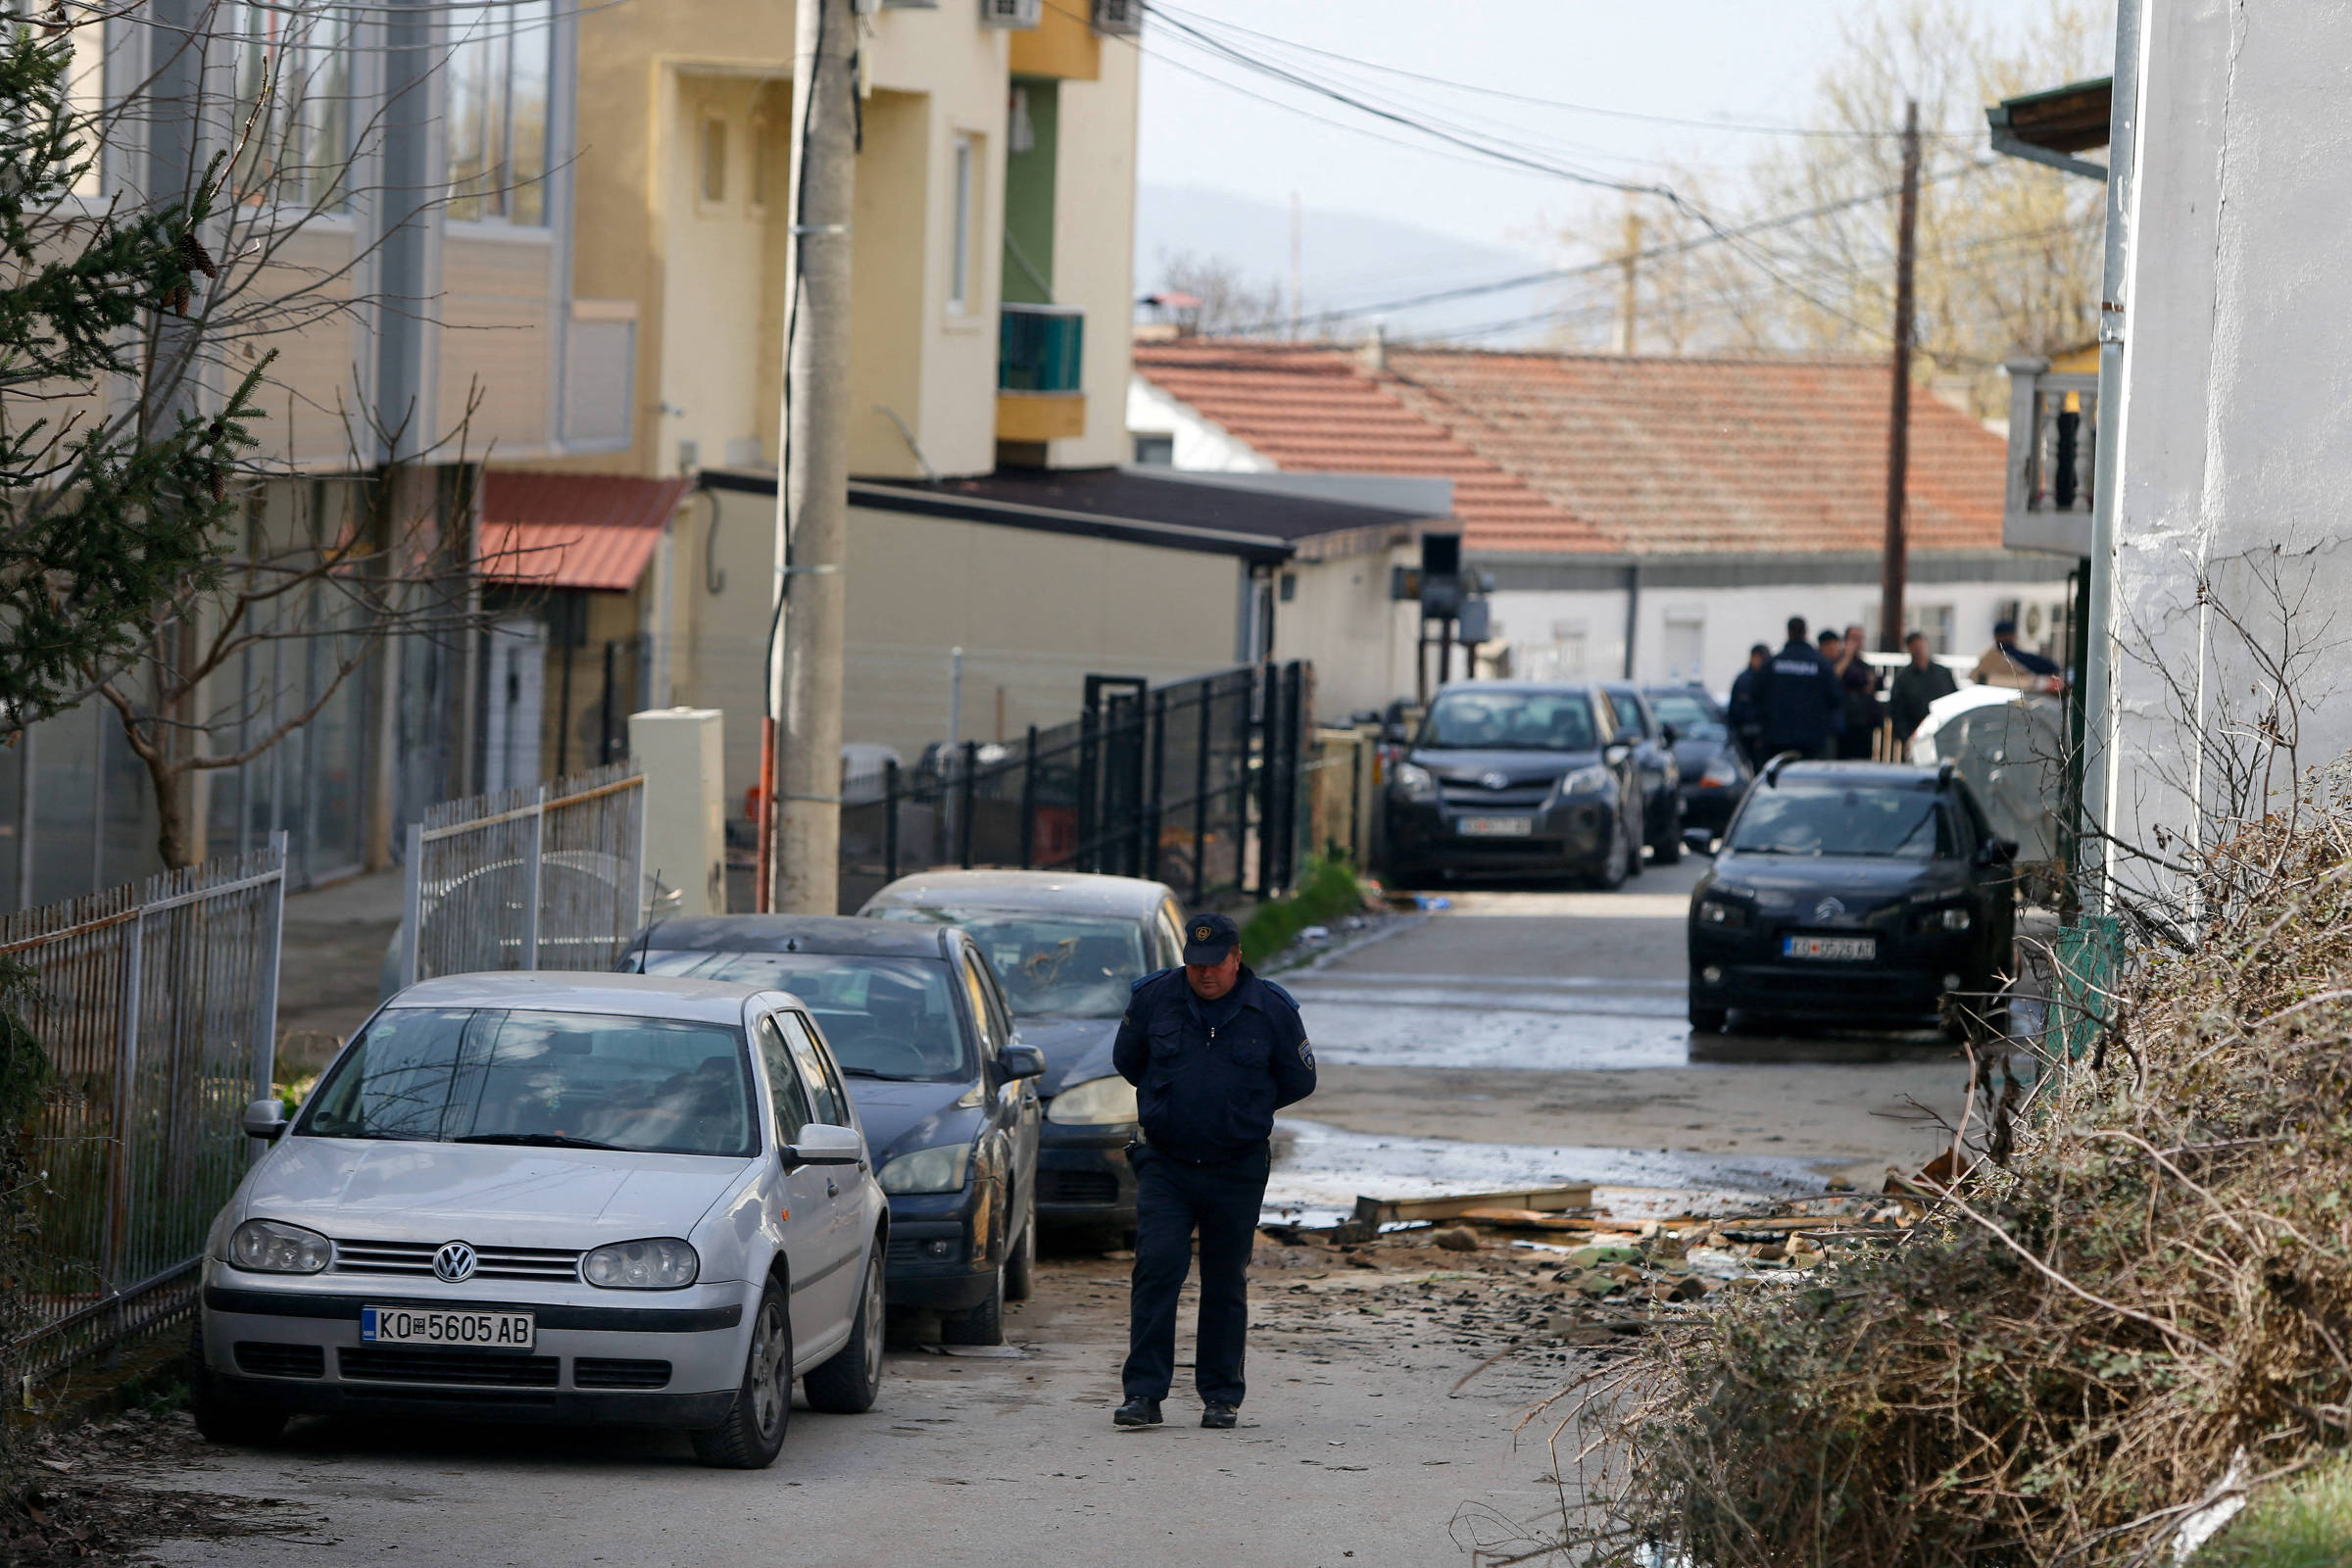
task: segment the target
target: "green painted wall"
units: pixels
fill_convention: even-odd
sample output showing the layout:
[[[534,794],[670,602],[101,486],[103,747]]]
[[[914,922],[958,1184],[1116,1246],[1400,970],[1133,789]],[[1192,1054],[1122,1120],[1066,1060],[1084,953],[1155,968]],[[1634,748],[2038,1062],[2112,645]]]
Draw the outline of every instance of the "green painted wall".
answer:
[[[1013,151],[1016,142],[1007,140],[1004,208],[1005,254],[1004,258],[1002,295],[1007,303],[1050,304],[1052,300],[1058,116],[1058,82],[1050,78],[1014,77],[1012,90],[1025,95],[1027,118],[1034,139],[1030,151]]]

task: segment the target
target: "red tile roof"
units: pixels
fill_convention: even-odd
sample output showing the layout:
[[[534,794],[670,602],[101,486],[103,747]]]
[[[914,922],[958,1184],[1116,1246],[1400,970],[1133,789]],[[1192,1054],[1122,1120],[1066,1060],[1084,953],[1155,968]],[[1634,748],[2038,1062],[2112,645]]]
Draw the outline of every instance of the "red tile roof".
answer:
[[[1367,370],[1351,352],[1328,348],[1183,341],[1135,346],[1138,371],[1282,467],[1446,474],[1456,479],[1455,507],[1471,548],[1494,552],[1758,553],[1877,550],[1883,542],[1887,382],[1883,362],[1692,359],[1391,349],[1384,373]],[[1910,545],[1922,551],[1999,548],[2006,446],[1975,420],[1922,391],[1913,397],[1908,493]]]
[[[624,591],[637,587],[678,504],[693,485],[691,478],[648,479],[627,476],[493,471],[486,475],[477,570],[485,580],[522,583],[543,588]]]

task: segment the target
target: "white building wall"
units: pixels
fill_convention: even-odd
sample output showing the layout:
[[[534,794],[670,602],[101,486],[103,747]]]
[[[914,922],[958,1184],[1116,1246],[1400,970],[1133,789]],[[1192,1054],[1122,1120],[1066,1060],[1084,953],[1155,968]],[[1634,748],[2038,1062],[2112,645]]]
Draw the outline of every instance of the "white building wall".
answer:
[[[1279,466],[1181,402],[1165,394],[1141,375],[1130,376],[1126,415],[1128,435],[1168,435],[1173,437],[1173,467],[1201,471],[1273,471]]]
[[[2352,468],[2352,284],[2334,216],[2352,209],[2352,7],[2261,0],[2145,0],[2131,216],[2121,384],[2106,438],[2119,444],[2110,621],[2116,698],[2099,719],[2108,741],[2091,800],[2106,799],[2111,832],[2137,845],[2214,825],[2234,811],[2214,748],[2245,753],[2242,726],[2279,696],[2270,665],[2284,657],[2301,765],[2340,759],[2352,743],[2352,667],[2340,650],[2352,599],[2352,555],[2342,548]]]

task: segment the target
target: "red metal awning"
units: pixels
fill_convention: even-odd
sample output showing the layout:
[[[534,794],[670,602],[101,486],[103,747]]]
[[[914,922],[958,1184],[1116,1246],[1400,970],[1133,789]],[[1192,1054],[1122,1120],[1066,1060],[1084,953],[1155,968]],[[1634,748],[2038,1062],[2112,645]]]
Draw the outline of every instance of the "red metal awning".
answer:
[[[544,588],[624,592],[637,587],[680,501],[693,486],[692,478],[651,479],[614,475],[494,471],[486,475],[477,570],[483,579]]]

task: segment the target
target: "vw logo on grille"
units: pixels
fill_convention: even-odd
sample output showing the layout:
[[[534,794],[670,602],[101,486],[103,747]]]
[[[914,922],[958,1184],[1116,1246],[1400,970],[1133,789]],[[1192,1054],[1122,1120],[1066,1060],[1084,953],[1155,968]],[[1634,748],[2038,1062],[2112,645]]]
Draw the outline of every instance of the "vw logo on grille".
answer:
[[[1508,776],[1499,772],[1491,772],[1484,775],[1481,780],[1483,786],[1492,791],[1499,791],[1509,788],[1511,781]]]
[[[436,1251],[433,1264],[434,1272],[440,1280],[451,1283],[464,1282],[474,1273],[477,1263],[476,1251],[467,1244],[461,1241],[454,1241],[444,1245]]]
[[[1835,896],[1825,898],[1816,906],[1813,914],[1815,921],[1828,922],[1843,917],[1846,912],[1846,906]]]

